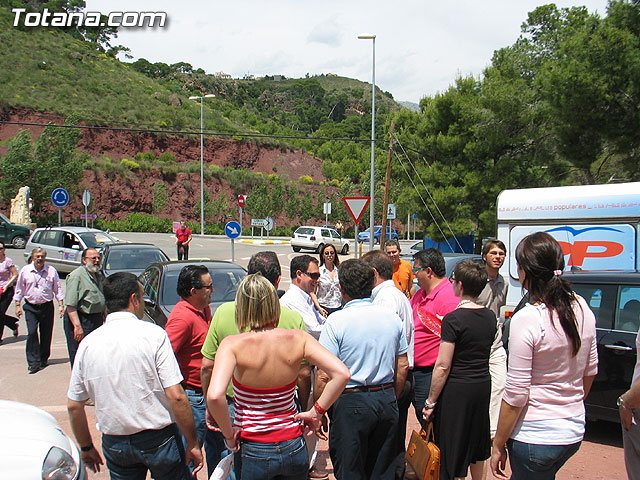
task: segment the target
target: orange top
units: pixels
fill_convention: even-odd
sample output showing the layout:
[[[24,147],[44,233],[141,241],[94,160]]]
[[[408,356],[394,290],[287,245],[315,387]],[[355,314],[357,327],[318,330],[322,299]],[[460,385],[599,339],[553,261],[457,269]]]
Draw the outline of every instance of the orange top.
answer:
[[[403,292],[409,298],[411,298],[411,294],[410,291],[413,283],[414,275],[413,275],[411,263],[405,260],[400,259],[399,264],[393,266],[393,273],[392,278],[397,288]]]

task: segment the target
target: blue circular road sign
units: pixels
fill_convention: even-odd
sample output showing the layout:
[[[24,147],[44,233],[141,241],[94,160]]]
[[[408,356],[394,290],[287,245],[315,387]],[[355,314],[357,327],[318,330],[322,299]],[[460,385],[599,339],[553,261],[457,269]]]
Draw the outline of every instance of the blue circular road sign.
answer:
[[[225,226],[225,235],[231,239],[234,239],[240,236],[241,232],[241,228],[239,223],[235,221],[229,221]]]
[[[52,196],[51,196],[53,204],[58,207],[62,207],[66,206],[69,202],[69,195],[67,191],[63,188],[57,188],[52,192]]]

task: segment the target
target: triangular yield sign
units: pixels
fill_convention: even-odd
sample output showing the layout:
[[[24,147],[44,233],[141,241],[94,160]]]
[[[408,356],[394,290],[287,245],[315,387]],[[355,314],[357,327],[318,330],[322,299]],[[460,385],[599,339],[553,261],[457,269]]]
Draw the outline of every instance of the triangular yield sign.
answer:
[[[357,225],[370,200],[370,197],[342,197],[342,199],[355,222]]]

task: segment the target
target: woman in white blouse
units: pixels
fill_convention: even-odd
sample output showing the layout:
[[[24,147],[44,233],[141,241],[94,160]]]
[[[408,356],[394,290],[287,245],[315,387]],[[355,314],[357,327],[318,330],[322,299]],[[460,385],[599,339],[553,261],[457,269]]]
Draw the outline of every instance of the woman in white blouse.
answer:
[[[321,276],[315,296],[314,303],[322,315],[327,316],[342,307],[342,296],[339,289],[338,272],[339,258],[336,250],[333,245],[325,244],[321,249],[319,254],[320,258],[320,264],[319,271]]]

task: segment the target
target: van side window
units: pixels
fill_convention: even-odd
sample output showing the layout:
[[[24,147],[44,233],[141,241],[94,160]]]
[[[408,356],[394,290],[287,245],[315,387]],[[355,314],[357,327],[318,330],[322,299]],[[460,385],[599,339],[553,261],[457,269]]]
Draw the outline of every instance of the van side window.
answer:
[[[62,233],[61,231],[51,230],[47,230],[42,232],[41,237],[38,242],[43,244],[57,247],[61,245],[61,241]]]
[[[624,286],[620,288],[619,308],[616,313],[615,329],[628,332],[637,333],[640,327],[640,286]]]
[[[63,246],[65,248],[71,248],[76,245],[80,245],[80,241],[79,240],[74,234],[67,232],[64,233]]]
[[[613,315],[615,307],[617,289],[615,285],[576,284],[573,284],[574,292],[583,297],[595,315],[597,320],[597,327],[608,330],[613,327]]]

